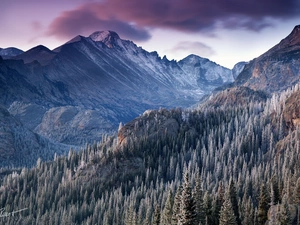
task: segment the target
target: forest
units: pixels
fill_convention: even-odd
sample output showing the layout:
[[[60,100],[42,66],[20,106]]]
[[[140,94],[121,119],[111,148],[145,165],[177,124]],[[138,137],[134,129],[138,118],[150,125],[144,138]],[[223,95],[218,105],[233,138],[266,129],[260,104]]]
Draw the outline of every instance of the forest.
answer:
[[[34,168],[18,168],[14,169],[2,168],[0,172],[0,224],[69,224],[73,225],[81,224],[92,225],[97,224],[136,225],[145,224],[166,225],[170,224],[193,225],[231,225],[300,224],[300,130],[294,120],[288,120],[291,107],[297,107],[290,102],[293,96],[300,93],[299,84],[283,92],[274,94],[264,101],[250,101],[242,104],[213,106],[201,105],[193,109],[171,109],[147,110],[144,114],[125,125],[120,124],[118,134],[103,136],[101,141],[88,144],[80,151],[70,150],[67,156],[55,155],[53,160],[45,162],[39,159]]]

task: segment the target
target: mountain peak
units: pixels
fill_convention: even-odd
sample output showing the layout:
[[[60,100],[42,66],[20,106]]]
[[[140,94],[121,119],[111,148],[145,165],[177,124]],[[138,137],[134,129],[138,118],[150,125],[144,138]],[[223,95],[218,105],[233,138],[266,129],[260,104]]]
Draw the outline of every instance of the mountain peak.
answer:
[[[112,48],[115,44],[120,38],[118,34],[116,32],[112,31],[98,31],[96,32],[95,32],[89,36],[93,41],[98,42],[103,42],[107,47]]]
[[[280,46],[283,47],[283,46],[286,47],[295,45],[300,44],[300,25],[296,25],[298,26],[295,26],[292,32],[284,39],[280,42]]]

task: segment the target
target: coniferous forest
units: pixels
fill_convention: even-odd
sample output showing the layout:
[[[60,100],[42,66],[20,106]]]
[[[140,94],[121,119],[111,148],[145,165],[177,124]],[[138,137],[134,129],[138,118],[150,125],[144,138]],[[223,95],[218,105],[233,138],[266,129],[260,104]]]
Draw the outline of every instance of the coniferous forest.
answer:
[[[294,95],[300,94],[299,85],[292,88],[278,94],[274,94],[265,100],[253,100],[240,104],[222,104],[217,107],[209,104],[201,105],[194,109],[149,110],[139,117],[125,125],[120,124],[118,135],[104,135],[101,141],[89,144],[79,152],[71,149],[67,156],[55,156],[53,161],[44,162],[38,160],[34,168],[1,169],[0,200],[0,224],[85,224],[89,225],[100,224],[133,225],[146,224],[165,225],[169,224],[196,225],[228,225],[300,224],[300,130],[293,119],[289,120],[291,109],[297,107],[298,101],[291,103]]]

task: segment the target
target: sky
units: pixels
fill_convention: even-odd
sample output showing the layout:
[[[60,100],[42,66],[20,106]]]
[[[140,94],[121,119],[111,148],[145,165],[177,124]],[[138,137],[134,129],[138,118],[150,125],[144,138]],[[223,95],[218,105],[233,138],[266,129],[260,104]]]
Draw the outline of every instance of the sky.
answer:
[[[130,40],[150,52],[156,50],[161,57],[165,55],[170,60],[180,60],[192,53],[213,61],[228,68],[232,68],[239,61],[249,61],[263,53],[278,43],[290,33],[295,26],[300,24],[300,0],[0,0],[0,48],[16,47],[25,51],[40,44],[53,49],[65,43],[77,35],[88,36],[95,31],[110,30],[117,32],[122,39]]]

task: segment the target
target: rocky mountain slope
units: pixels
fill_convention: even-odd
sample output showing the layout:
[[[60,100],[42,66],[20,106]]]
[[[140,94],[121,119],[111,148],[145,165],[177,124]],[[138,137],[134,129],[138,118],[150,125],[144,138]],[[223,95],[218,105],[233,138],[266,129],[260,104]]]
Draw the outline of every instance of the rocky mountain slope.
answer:
[[[288,87],[297,83],[300,81],[300,25],[297,25],[289,35],[278,44],[265,53],[250,62],[246,65],[244,69],[236,79],[234,84],[238,86],[239,85],[246,86],[256,90],[262,90],[266,91],[270,93],[284,90]]]
[[[121,39],[117,33],[110,31],[94,32],[88,37],[78,36],[58,48],[51,50],[43,46],[36,46],[28,51],[6,60],[0,60],[0,103],[6,106],[10,113],[20,120],[25,127],[41,135],[57,142],[79,145],[99,140],[104,132],[115,130],[120,122],[127,122],[148,109],[163,107],[169,108],[174,107],[186,107],[196,103],[205,94],[209,94],[214,88],[233,81],[232,71],[207,60],[195,55],[191,55],[180,61],[169,60],[165,57],[161,58],[156,52],[147,52],[130,41]]]
[[[250,63],[241,62],[236,64],[232,71],[235,81],[227,85],[222,86],[214,91],[212,95],[207,96],[200,102],[204,107],[211,106],[218,107],[226,105],[244,104],[250,101],[263,101],[273,93],[279,93],[300,82],[300,25],[297,25],[290,34],[279,43],[265,53],[249,62]]]

